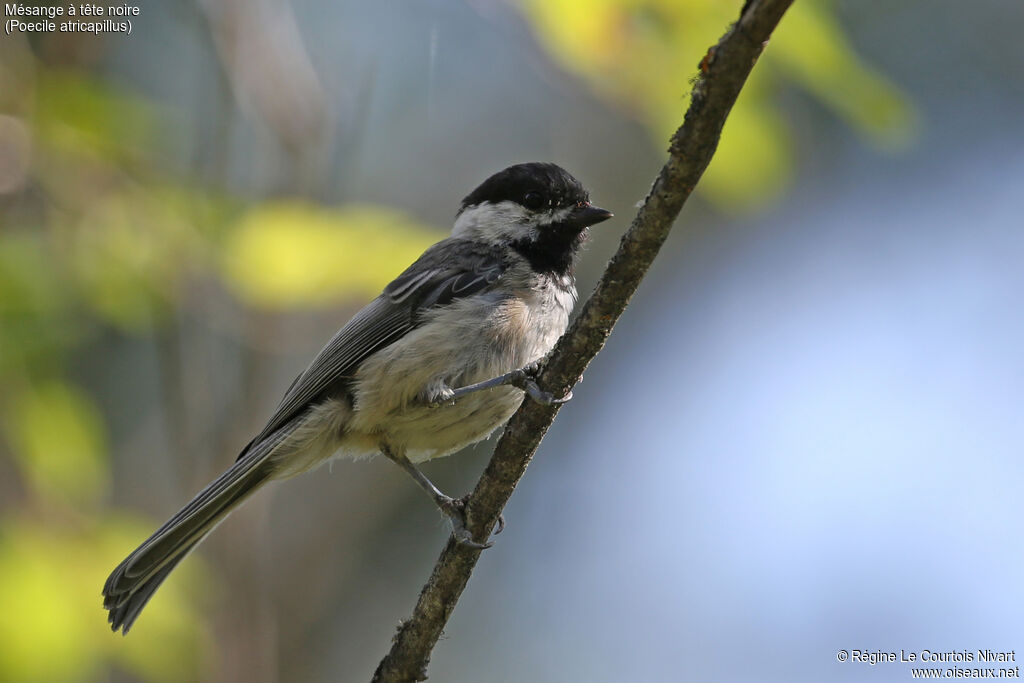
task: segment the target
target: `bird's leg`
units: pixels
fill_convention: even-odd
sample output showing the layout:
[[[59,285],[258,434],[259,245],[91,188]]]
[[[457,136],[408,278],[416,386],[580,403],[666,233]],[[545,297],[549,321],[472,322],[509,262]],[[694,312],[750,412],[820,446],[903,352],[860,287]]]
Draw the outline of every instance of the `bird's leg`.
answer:
[[[454,499],[440,491],[405,455],[403,451],[393,449],[387,445],[381,445],[381,452],[390,460],[407,472],[414,480],[431,498],[440,510],[448,519],[452,526],[453,536],[458,543],[477,549],[485,549],[492,546],[493,542],[479,543],[474,541],[470,532],[466,527],[465,516],[465,501],[461,499]],[[499,534],[504,526],[504,520],[499,517]]]
[[[460,397],[474,392],[499,386],[509,385],[521,389],[535,401],[542,404],[548,405],[565,403],[572,398],[571,390],[563,398],[555,398],[551,393],[541,390],[534,379],[540,366],[538,361],[524,367],[485,381],[446,391],[442,399],[438,400],[437,404],[450,402]]]

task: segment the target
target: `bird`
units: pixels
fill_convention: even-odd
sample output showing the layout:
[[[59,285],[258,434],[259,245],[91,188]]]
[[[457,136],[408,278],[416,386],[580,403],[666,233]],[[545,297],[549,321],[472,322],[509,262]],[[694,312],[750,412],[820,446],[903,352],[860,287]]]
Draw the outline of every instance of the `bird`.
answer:
[[[532,162],[513,165],[490,176],[462,200],[450,235],[430,247],[341,328],[291,384],[262,430],[242,449],[233,465],[210,483],[117,566],[101,590],[111,629],[127,634],[150,598],[174,568],[231,512],[265,484],[305,472],[335,457],[355,458],[380,454],[406,470],[449,520],[456,541],[481,550],[491,544],[474,541],[466,528],[462,503],[441,492],[416,465],[451,454],[488,437],[514,414],[527,395],[543,403],[563,402],[538,388],[534,378],[539,367],[566,329],[577,297],[573,268],[591,227],[614,216],[610,211],[594,206],[581,182],[554,163]]]

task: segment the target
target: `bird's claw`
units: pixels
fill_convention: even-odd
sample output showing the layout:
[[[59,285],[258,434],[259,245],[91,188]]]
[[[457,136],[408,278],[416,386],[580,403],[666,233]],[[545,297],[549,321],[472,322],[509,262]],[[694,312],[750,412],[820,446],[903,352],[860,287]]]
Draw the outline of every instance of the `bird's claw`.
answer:
[[[520,370],[515,371],[510,380],[511,384],[527,393],[534,401],[546,405],[556,405],[568,402],[573,396],[571,390],[567,392],[565,396],[557,398],[549,392],[542,390],[536,382],[535,377],[540,368],[539,363],[533,363]]]
[[[454,404],[455,391],[445,383],[427,398],[426,403],[429,408],[437,408],[446,405]]]
[[[441,506],[442,511],[448,519],[452,527],[452,535],[458,544],[482,551],[495,545],[493,541],[481,543],[474,540],[471,533],[466,526],[465,517],[465,499],[451,499]],[[493,535],[500,534],[504,527],[504,517],[500,515],[498,521],[497,529]]]

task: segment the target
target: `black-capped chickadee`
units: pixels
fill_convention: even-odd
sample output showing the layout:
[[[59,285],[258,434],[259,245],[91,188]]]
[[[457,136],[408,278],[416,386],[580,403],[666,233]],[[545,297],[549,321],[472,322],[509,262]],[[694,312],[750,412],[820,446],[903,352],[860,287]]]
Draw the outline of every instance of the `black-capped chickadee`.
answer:
[[[539,401],[554,401],[533,383],[530,368],[548,354],[566,328],[576,296],[572,266],[589,227],[613,216],[609,211],[592,206],[583,186],[561,167],[546,162],[514,165],[488,178],[462,201],[451,236],[432,246],[338,332],[291,385],[265,427],[243,448],[234,465],[201,491],[114,570],[102,590],[112,629],[127,633],[150,597],[173,569],[226,515],[265,483],[302,473],[335,456],[357,457],[381,453],[408,471],[451,521],[456,539],[473,547],[487,547],[473,541],[465,527],[461,504],[438,490],[414,464],[450,454],[483,439],[508,420],[528,394]]]

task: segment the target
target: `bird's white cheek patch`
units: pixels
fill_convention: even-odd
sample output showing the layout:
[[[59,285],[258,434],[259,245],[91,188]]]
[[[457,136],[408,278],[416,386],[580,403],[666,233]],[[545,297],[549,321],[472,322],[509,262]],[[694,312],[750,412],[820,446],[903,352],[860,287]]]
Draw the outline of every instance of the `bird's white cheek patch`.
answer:
[[[530,223],[527,210],[514,202],[504,201],[496,204],[486,202],[466,209],[458,216],[452,231],[452,236],[465,239],[477,239],[489,243],[503,243],[528,237],[535,229]]]

